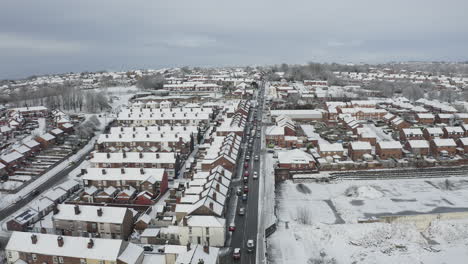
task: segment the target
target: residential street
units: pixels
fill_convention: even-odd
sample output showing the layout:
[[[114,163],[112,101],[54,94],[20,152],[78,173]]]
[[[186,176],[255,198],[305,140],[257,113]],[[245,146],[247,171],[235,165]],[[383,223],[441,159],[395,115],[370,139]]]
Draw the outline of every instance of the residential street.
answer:
[[[231,249],[229,253],[222,263],[257,263],[257,253],[258,248],[257,243],[259,212],[259,179],[253,179],[254,172],[258,173],[259,177],[264,177],[260,171],[260,165],[261,159],[255,161],[255,156],[261,157],[261,138],[253,136],[253,140],[252,149],[248,148],[243,149],[243,158],[248,155],[250,158],[248,168],[244,170],[244,162],[239,162],[238,164],[236,177],[234,181],[230,199],[232,199],[229,206],[235,206],[235,212],[233,212],[234,208],[230,207],[228,215],[228,219],[227,223],[233,223],[229,216],[233,215],[236,229],[231,235],[228,245]],[[242,197],[236,195],[237,188],[243,188],[244,184],[242,178],[246,170],[249,174],[247,185],[248,187],[248,197],[247,201],[242,201]],[[259,125],[262,118],[262,105],[259,100],[263,101],[263,86],[258,95],[259,101],[256,107],[257,111],[256,115]],[[241,248],[241,259],[238,261],[232,259],[232,250],[235,248]],[[255,250],[249,253],[247,246],[247,240],[253,240],[255,245]],[[254,127],[251,123],[246,127],[247,135]],[[241,217],[238,213],[241,208],[245,208],[245,215]],[[254,110],[250,115],[250,120],[254,119]],[[244,139],[243,144],[248,145],[248,141]],[[265,254],[262,247],[261,254]],[[233,199],[238,199],[237,202]]]

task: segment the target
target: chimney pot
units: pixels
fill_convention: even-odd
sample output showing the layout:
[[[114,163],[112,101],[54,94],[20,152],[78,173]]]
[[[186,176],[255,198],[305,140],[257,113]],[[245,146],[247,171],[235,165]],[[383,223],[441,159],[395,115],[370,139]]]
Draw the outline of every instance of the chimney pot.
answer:
[[[63,247],[64,243],[63,237],[62,236],[58,236],[57,238],[57,242],[59,247]]]
[[[103,212],[102,208],[98,208],[97,210],[97,214],[100,218],[103,214]]]
[[[204,247],[203,245],[203,251],[207,254],[209,254],[209,246],[205,245]]]
[[[79,215],[80,213],[80,209],[78,205],[75,205],[74,208],[75,215]]]
[[[121,168],[121,174],[125,174],[125,169],[123,168]]]
[[[37,244],[37,235],[36,234],[32,234],[31,237],[32,244]]]
[[[93,239],[90,239],[88,243],[87,248],[89,249],[93,248],[94,244],[94,243]]]

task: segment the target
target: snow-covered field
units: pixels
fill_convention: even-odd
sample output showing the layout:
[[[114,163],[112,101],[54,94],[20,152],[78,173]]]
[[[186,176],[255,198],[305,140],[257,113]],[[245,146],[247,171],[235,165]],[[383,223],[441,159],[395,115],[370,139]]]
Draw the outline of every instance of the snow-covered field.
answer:
[[[445,211],[468,211],[468,179],[459,178],[452,180],[439,179],[423,180],[348,181],[329,184],[308,183],[298,184],[287,181],[278,186],[277,205],[278,227],[276,232],[268,238],[269,247],[268,254],[272,263],[465,263],[460,260],[468,258],[468,220],[434,220],[429,227],[421,232],[414,224],[392,223],[376,223],[358,224],[357,219],[373,216],[397,214],[397,215]]]

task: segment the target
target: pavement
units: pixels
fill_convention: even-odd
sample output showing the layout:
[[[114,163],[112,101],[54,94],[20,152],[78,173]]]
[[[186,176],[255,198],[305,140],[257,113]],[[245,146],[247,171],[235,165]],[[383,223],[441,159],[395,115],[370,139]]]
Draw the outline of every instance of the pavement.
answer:
[[[259,183],[260,179],[263,175],[260,170],[262,146],[262,138],[257,138],[257,132],[256,130],[252,148],[248,148],[248,143],[244,137],[243,142],[246,146],[243,150],[241,161],[243,161],[238,163],[236,177],[233,182],[233,186],[229,203],[229,208],[227,216],[227,223],[231,224],[234,223],[237,229],[229,235],[227,241],[227,246],[230,247],[229,253],[222,259],[221,263],[240,263],[244,264],[257,263],[258,237],[259,209]],[[262,104],[259,103],[263,100],[264,87],[262,86],[258,96],[260,101],[257,105],[257,122],[261,127],[262,113]],[[248,197],[247,201],[242,201],[241,196],[237,196],[236,192],[238,188],[243,188],[244,185],[248,186]],[[241,260],[236,260],[232,259],[232,252],[234,248],[241,248]],[[247,240],[253,240],[256,248],[250,253],[247,248]],[[244,170],[244,159],[247,153],[252,158],[248,161],[249,167]],[[248,181],[245,185],[242,178],[245,171],[249,171],[249,177]],[[238,215],[238,212],[241,207],[245,208],[245,216]],[[246,131],[251,131],[253,127],[252,122],[249,122]],[[259,179],[253,180],[254,171],[258,173]],[[260,254],[264,254],[263,244],[260,247]],[[253,110],[248,117],[253,121]],[[255,160],[255,156],[259,156],[259,160]]]

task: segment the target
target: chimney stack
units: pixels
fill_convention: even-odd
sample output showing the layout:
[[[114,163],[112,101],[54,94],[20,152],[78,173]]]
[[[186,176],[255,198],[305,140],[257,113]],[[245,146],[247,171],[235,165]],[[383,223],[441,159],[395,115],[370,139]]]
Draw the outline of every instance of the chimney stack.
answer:
[[[159,159],[160,158],[160,154],[158,153],[156,153],[156,158]]]
[[[124,130],[124,128],[122,127],[120,127],[121,132],[125,131]]]
[[[97,210],[97,214],[100,218],[103,214],[103,212],[102,208],[98,208]]]
[[[190,251],[191,249],[191,245],[189,242],[186,247],[187,247],[187,251]]]
[[[139,154],[139,158],[142,159],[143,157],[143,153],[141,151]]]
[[[213,202],[210,202],[209,205],[210,210],[213,210],[214,206]]]
[[[75,215],[79,215],[81,213],[80,210],[79,206],[77,205],[75,205],[74,208]]]
[[[215,192],[213,192],[212,198],[215,202],[217,198],[217,193]]]
[[[93,248],[94,244],[94,243],[93,239],[90,239],[87,245],[88,250],[89,249]]]
[[[63,237],[62,236],[58,236],[57,238],[57,242],[59,247],[63,247],[64,243]]]
[[[57,205],[55,204],[53,208],[53,214],[55,215],[59,213],[59,210]]]
[[[37,235],[36,234],[32,234],[31,236],[31,240],[32,244],[37,244]]]
[[[203,251],[207,254],[209,254],[209,246],[208,245],[204,245],[203,247]]]
[[[87,169],[81,169],[81,175],[87,174]]]
[[[111,155],[110,155],[109,151],[106,155],[107,157],[107,159],[109,159]]]
[[[104,176],[107,172],[106,169],[102,169],[102,173]]]
[[[125,168],[121,168],[121,174],[125,174]]]
[[[140,174],[143,174],[141,175],[145,174],[145,172],[143,168],[140,168]]]
[[[188,221],[187,216],[184,216],[183,219],[183,226],[187,226],[188,225]]]

